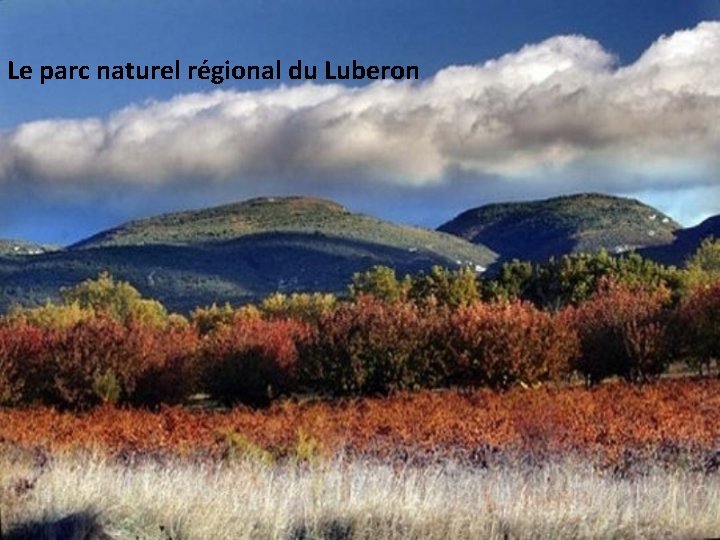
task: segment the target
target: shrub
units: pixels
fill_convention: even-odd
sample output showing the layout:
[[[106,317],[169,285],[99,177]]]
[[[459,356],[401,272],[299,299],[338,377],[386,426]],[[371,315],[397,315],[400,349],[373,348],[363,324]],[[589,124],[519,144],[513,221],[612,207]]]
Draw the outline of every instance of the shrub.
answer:
[[[119,322],[125,323],[134,322],[158,328],[164,328],[167,323],[168,313],[162,304],[156,300],[144,299],[138,290],[129,283],[120,281],[115,281],[113,277],[106,273],[101,273],[95,280],[87,280],[73,287],[62,289],[60,294],[65,305],[77,304],[80,308],[101,313]]]
[[[224,448],[223,457],[230,460],[249,461],[253,463],[259,463],[266,466],[274,465],[275,459],[272,453],[256,443],[241,433],[225,429],[227,430],[220,430],[217,434],[217,438]]]
[[[448,363],[454,366],[454,382],[463,385],[487,385],[497,388],[505,388],[516,382],[530,384],[558,378],[569,370],[569,363],[577,351],[577,337],[573,331],[549,313],[539,310],[528,302],[513,301],[500,303],[478,303],[458,310],[450,316],[445,338],[448,352]]]
[[[454,271],[448,270],[439,266],[434,266],[428,274],[422,273],[413,278],[410,293],[411,298],[418,303],[425,303],[433,298],[438,304],[454,308],[469,305],[479,300],[480,296],[476,274],[471,268],[467,267]]]
[[[704,240],[695,252],[689,259],[686,264],[689,271],[705,274],[706,281],[710,281],[720,278],[720,239],[712,237],[704,239]]]
[[[199,388],[200,374],[198,360],[200,340],[196,330],[188,326],[174,326],[163,332],[152,332],[147,354],[137,372],[134,391],[128,396],[128,400],[135,405],[154,407],[160,404],[172,405],[181,403]],[[140,327],[134,327],[129,331],[133,334],[147,333],[147,329]]]
[[[540,307],[559,309],[568,305],[577,305],[587,300],[595,293],[600,290],[605,282],[612,280],[633,287],[652,289],[667,287],[678,296],[685,287],[686,274],[670,266],[664,266],[634,253],[618,256],[612,256],[603,250],[596,253],[574,253],[551,259],[541,264],[535,264],[516,260],[503,264],[497,276],[493,279],[483,283],[483,297],[487,299],[496,299],[519,298],[531,301]]]
[[[701,373],[704,368],[710,368],[711,361],[720,359],[720,281],[716,281],[713,285],[701,286],[694,289],[678,306],[676,323],[677,339],[691,365]]]
[[[294,293],[289,296],[281,293],[276,293],[264,299],[259,308],[263,315],[268,318],[277,319],[284,319],[291,318],[297,320],[301,320],[310,323],[314,322],[322,315],[327,313],[333,309],[337,301],[336,297],[332,294],[320,293]]]
[[[411,280],[407,275],[403,280],[398,280],[395,269],[379,265],[373,267],[368,271],[354,274],[350,288],[350,294],[352,298],[356,299],[362,296],[366,296],[370,295],[387,302],[398,302],[406,300],[411,286]]]
[[[581,346],[581,353],[574,367],[585,376],[587,384],[594,384],[611,375],[618,375],[630,381],[644,381],[663,372],[673,355],[672,341],[668,328],[670,292],[663,288],[651,290],[619,284],[611,281],[604,281],[599,291],[576,308],[569,308],[560,316],[577,329]]]
[[[241,307],[236,309],[232,308],[228,302],[222,306],[217,306],[215,303],[208,307],[198,307],[190,314],[190,322],[202,336],[210,333],[222,326],[231,325],[237,322],[242,321],[257,319],[261,317],[260,311],[254,306],[250,305]]]
[[[422,310],[413,304],[405,302],[389,303],[370,296],[360,296],[355,303],[342,304],[332,312],[320,318],[311,339],[304,343],[300,353],[302,381],[310,389],[335,395],[372,394],[386,394],[392,391],[434,385],[441,377],[441,366],[437,366],[433,337],[439,334],[432,329],[438,327],[437,317],[429,310]]]
[[[297,356],[296,342],[304,338],[308,332],[308,327],[302,323],[290,320],[265,321],[257,318],[222,326],[204,338],[201,351],[203,375],[203,381],[208,391],[216,398],[226,404],[240,402],[252,405],[267,405],[275,396],[293,389],[296,374]]]
[[[48,330],[21,323],[4,324],[0,326],[0,405],[12,405],[31,402],[42,396],[48,383],[49,375],[47,371],[47,356],[54,334]]]
[[[70,327],[81,321],[87,320],[95,316],[95,312],[91,309],[83,308],[76,302],[60,305],[56,305],[48,301],[45,305],[33,308],[26,308],[18,306],[13,306],[10,310],[7,316],[8,321],[45,328],[65,329]]]
[[[187,328],[172,328],[162,331],[136,323],[125,325],[107,317],[101,316],[80,323],[60,333],[50,349],[52,385],[43,397],[45,402],[75,409],[85,409],[101,403],[131,403],[136,405],[153,406],[163,403],[178,403],[186,397],[196,381],[194,356],[197,340],[194,330]]]
[[[103,397],[120,394],[119,370],[124,349],[124,334],[122,325],[108,318],[98,318],[80,322],[63,332],[51,350],[53,378],[53,385],[50,395],[45,396],[45,401],[54,402],[63,406],[73,408],[85,408],[100,403]],[[114,379],[118,386],[117,391],[104,388],[102,383]]]

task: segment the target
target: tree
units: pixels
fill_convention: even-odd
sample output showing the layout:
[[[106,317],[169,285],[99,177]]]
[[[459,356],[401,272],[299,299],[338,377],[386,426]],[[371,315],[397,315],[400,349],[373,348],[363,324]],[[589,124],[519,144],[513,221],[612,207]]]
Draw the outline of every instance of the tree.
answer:
[[[681,344],[690,365],[696,368],[702,374],[704,368],[709,369],[712,360],[720,361],[720,280],[711,285],[703,285],[694,287],[690,292],[680,303],[677,310],[675,323],[676,341]]]
[[[704,240],[694,254],[686,261],[688,289],[692,289],[696,287],[708,285],[720,279],[720,240],[711,237]]]
[[[492,301],[495,300],[507,300],[517,298],[527,298],[527,288],[531,282],[536,270],[534,265],[528,261],[521,261],[516,258],[511,261],[503,264],[500,269],[498,276],[494,279],[483,281],[483,285],[482,290],[484,299]]]
[[[643,288],[630,286],[607,279],[603,279],[597,292],[577,307],[571,307],[559,313],[559,318],[576,329],[580,340],[580,353],[574,367],[585,376],[586,384],[596,384],[606,377],[617,375],[634,382],[643,382],[663,372],[675,354],[674,340],[670,332],[670,292],[665,288]]]
[[[603,281],[610,280],[633,287],[654,289],[664,287],[668,288],[673,294],[673,298],[677,299],[685,288],[686,274],[671,266],[666,266],[632,253],[618,257],[612,256],[605,250],[601,250],[594,254],[576,253],[553,258],[542,264],[534,264],[515,260],[502,266],[498,276],[484,284],[483,290],[485,299],[497,299],[518,298],[530,301],[540,307],[559,309],[568,305],[577,305],[587,300],[598,290]]]
[[[410,293],[411,298],[416,302],[423,303],[432,299],[439,304],[454,308],[469,305],[479,300],[480,296],[475,272],[467,266],[454,272],[439,266],[433,266],[429,274],[423,273],[413,278]]]
[[[11,307],[6,317],[7,321],[13,323],[20,323],[37,327],[49,329],[64,329],[73,326],[79,322],[91,319],[95,316],[94,310],[81,307],[76,301],[68,304],[57,305],[48,301],[44,305],[33,308],[27,308],[16,305]]]
[[[710,237],[704,240],[696,251],[687,262],[688,269],[695,269],[710,273],[720,277],[720,240]]]
[[[360,273],[355,273],[350,288],[350,293],[353,298],[357,298],[363,295],[370,295],[378,299],[389,302],[398,302],[407,298],[410,287],[410,280],[407,276],[402,280],[398,280],[395,270],[391,268],[383,266],[375,266],[368,271]]]
[[[167,311],[161,303],[155,300],[144,299],[138,290],[129,283],[116,280],[104,271],[95,279],[87,280],[75,286],[61,290],[61,298],[65,305],[77,304],[81,309],[90,309],[98,313],[102,313],[119,322],[123,323],[134,322],[153,327],[163,327],[167,324],[168,316]]]
[[[320,316],[332,310],[336,304],[337,300],[333,294],[323,293],[294,293],[289,296],[281,293],[276,293],[264,299],[259,308],[266,317],[274,319],[284,319],[291,318],[308,322],[315,321]]]

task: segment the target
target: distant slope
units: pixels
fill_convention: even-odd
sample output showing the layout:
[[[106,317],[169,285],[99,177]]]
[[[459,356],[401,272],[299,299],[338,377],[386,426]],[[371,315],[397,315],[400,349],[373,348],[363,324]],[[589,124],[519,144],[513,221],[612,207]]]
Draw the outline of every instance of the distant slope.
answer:
[[[245,238],[260,234],[324,235],[342,239],[435,254],[459,263],[488,264],[494,260],[495,254],[483,246],[475,247],[452,236],[425,229],[403,226],[349,211],[333,201],[306,197],[281,197],[277,198],[258,198],[238,203],[200,210],[172,213],[135,221],[101,233],[70,247],[74,249],[161,244],[168,245],[191,245]]]
[[[37,244],[21,241],[4,239],[0,239],[0,256],[12,256],[35,255],[56,250],[60,248],[57,246],[41,244]]]
[[[35,303],[57,295],[59,289],[107,270],[118,278],[130,281],[146,294],[159,299],[172,309],[184,311],[213,302],[241,302],[255,299],[276,291],[345,291],[353,273],[380,264],[395,267],[400,273],[424,270],[436,264],[452,267],[461,265],[488,266],[497,257],[491,251],[447,234],[393,224],[349,211],[330,201],[295,197],[258,199],[204,210],[168,214],[133,222],[96,235],[65,250],[31,257],[0,258],[0,309],[6,309],[12,302]]]
[[[715,216],[705,220],[697,226],[681,229],[675,232],[675,238],[673,242],[668,245],[649,247],[639,251],[644,256],[665,264],[682,265],[691,257],[705,239],[712,237],[720,240],[720,216]]]
[[[551,257],[573,252],[593,252],[603,248],[615,253],[643,247],[668,244],[674,241],[673,232],[680,228],[679,224],[661,212],[636,200],[599,194],[582,194],[537,201],[486,205],[464,212],[438,229],[478,244],[485,245],[500,255],[501,260],[519,259],[543,261]]]

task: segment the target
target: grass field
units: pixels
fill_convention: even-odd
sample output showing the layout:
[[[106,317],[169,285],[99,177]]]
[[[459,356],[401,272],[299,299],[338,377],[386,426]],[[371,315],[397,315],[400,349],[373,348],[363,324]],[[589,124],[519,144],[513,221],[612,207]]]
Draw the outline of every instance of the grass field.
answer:
[[[3,539],[212,539],[275,538],[280,539],[343,538],[691,538],[720,536],[720,379],[668,379],[642,388],[614,382],[589,390],[578,387],[518,389],[507,392],[471,391],[420,392],[389,397],[333,401],[284,401],[264,410],[240,408],[224,411],[169,408],[158,411],[99,409],[82,414],[40,409],[0,410],[0,503]]]
[[[564,461],[534,467],[519,463],[495,469],[482,469],[450,461],[441,465],[399,468],[361,460],[311,465],[266,465],[250,460],[218,465],[200,465],[175,461],[130,466],[99,457],[89,458],[61,456],[43,465],[22,464],[5,465],[4,520],[6,538],[106,538],[129,539],[357,538],[378,539],[403,538],[623,538],[712,537],[720,534],[720,483],[717,476],[679,471],[653,470],[631,479],[621,479],[576,462]]]

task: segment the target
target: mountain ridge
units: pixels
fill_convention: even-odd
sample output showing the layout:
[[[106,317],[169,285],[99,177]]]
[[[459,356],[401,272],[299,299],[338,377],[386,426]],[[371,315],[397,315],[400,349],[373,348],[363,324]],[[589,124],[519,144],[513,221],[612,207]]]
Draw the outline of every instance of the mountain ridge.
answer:
[[[239,303],[256,300],[274,292],[315,291],[344,292],[354,273],[379,265],[393,266],[401,273],[412,273],[430,269],[434,265],[453,267],[469,266],[480,272],[496,260],[496,254],[482,246],[477,246],[445,233],[400,225],[352,212],[336,203],[322,199],[302,197],[265,197],[204,209],[170,213],[132,221],[104,231],[56,252],[15,258],[0,258],[0,311],[14,302],[37,303],[56,296],[60,288],[107,271],[116,277],[130,282],[145,294],[157,298],[173,310],[188,311],[199,305],[228,302]]]
[[[344,292],[354,273],[379,265],[394,267],[399,274],[426,271],[434,265],[456,268],[467,266],[480,273],[513,258],[542,262],[548,258],[578,251],[594,251],[601,248],[618,253],[634,249],[645,257],[679,266],[707,236],[720,237],[720,216],[712,217],[699,225],[683,229],[667,215],[637,200],[588,192],[536,201],[491,204],[469,209],[441,227],[439,231],[399,225],[352,211],[333,201],[309,197],[262,197],[208,208],[167,213],[128,222],[100,232],[65,248],[42,250],[31,244],[14,241],[0,242],[0,312],[14,303],[34,305],[57,297],[60,288],[95,276],[104,270],[136,286],[143,294],[159,299],[171,309],[186,312],[202,304],[253,302],[273,292]]]

